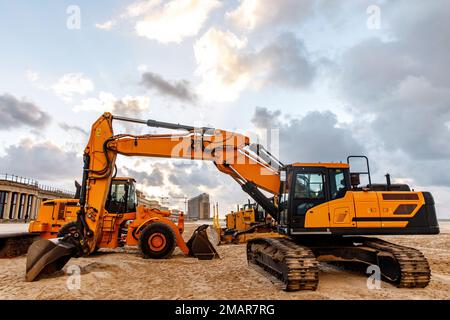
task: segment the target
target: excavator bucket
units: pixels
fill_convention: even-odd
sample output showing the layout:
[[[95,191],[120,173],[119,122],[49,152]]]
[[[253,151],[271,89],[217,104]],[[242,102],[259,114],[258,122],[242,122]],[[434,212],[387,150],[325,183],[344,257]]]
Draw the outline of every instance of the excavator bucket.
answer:
[[[189,249],[189,255],[193,256],[201,260],[211,260],[215,258],[220,258],[216,250],[210,241],[207,234],[206,230],[209,226],[205,224],[205,225],[200,226],[195,230],[193,234],[189,240],[186,244]]]
[[[30,282],[38,279],[39,275],[49,274],[61,270],[64,266],[76,252],[76,246],[69,242],[65,242],[61,241],[62,238],[49,239],[51,240],[43,239],[34,242],[28,249],[26,267],[26,281]]]

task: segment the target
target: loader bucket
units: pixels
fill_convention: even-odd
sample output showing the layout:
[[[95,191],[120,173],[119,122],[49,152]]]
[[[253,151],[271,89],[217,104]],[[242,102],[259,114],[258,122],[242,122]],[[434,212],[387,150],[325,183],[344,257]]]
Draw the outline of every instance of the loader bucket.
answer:
[[[186,244],[189,249],[189,255],[193,256],[201,260],[211,260],[215,258],[219,258],[218,254],[214,247],[209,240],[206,231],[209,225],[204,225],[200,226],[195,230],[193,234],[189,240]]]
[[[39,275],[49,274],[61,270],[64,266],[74,254],[76,251],[76,246],[72,243],[60,241],[63,238],[56,238],[51,240],[43,239],[36,241],[30,246],[27,254],[26,271],[26,281],[30,282],[38,279]]]

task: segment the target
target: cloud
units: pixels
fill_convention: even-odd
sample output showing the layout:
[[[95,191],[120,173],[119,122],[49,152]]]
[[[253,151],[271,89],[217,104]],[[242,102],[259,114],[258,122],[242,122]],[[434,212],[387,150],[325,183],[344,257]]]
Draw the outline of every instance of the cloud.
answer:
[[[275,27],[285,25],[298,24],[312,13],[313,8],[316,1],[308,0],[299,1],[297,0],[279,0],[275,1],[271,0],[240,0],[240,5],[235,9],[226,13],[226,18],[228,19],[237,26],[250,30],[265,26]]]
[[[70,102],[73,96],[77,94],[83,95],[94,90],[94,82],[82,73],[68,73],[61,76],[56,83],[51,86],[51,89],[60,97],[66,102]]]
[[[162,0],[146,0],[142,1],[138,1],[131,4],[126,8],[126,13],[121,17],[137,17],[143,15],[159,5],[160,5],[161,1]]]
[[[81,175],[82,171],[82,162],[75,152],[67,152],[50,142],[36,143],[28,139],[20,141],[17,145],[11,145],[5,148],[5,155],[0,158],[0,172],[10,173],[30,178],[48,181],[73,180]]]
[[[144,96],[132,96],[128,95],[120,99],[116,98],[113,94],[106,92],[100,91],[98,98],[90,98],[82,100],[79,105],[75,106],[74,111],[94,111],[102,113],[103,112],[111,112],[118,115],[127,116],[134,116],[139,115],[143,112],[149,110],[149,98]]]
[[[329,111],[321,112],[316,111],[307,113],[303,118],[292,118],[287,122],[282,122],[281,117],[282,113],[278,110],[272,111],[256,106],[252,121],[256,128],[268,130],[279,129],[279,160],[286,164],[297,162],[328,162],[345,161],[347,156],[351,154],[364,154],[364,147],[358,143],[352,133],[351,129],[340,125],[335,114]]]
[[[194,45],[194,51],[197,64],[196,74],[203,79],[197,91],[207,100],[220,101],[232,101],[238,98],[240,92],[250,86],[257,89],[270,85],[276,85],[280,87],[302,88],[310,85],[315,76],[315,64],[311,60],[303,42],[290,32],[281,33],[265,46],[258,50],[247,48],[247,38],[239,38],[229,31],[225,32],[211,27]]]
[[[4,93],[6,94],[0,95],[0,130],[10,129],[26,125],[27,126],[38,129],[44,127],[49,124],[51,117],[37,106],[34,103],[23,100],[19,100],[10,94]]]
[[[142,184],[145,186],[159,186],[163,185],[164,181],[163,182],[164,177],[162,171],[157,167],[152,169],[151,173],[149,173],[141,171],[137,171],[132,169],[125,166],[120,169],[123,171],[126,176],[134,178],[138,184]]]
[[[234,34],[228,31],[224,32],[214,28],[210,28],[194,45],[194,52],[197,65],[196,74],[202,78],[202,82],[199,87],[199,93],[208,100],[225,101],[232,101],[236,99],[241,91],[246,88],[250,80],[250,72],[249,67],[244,64],[239,54],[239,50],[245,48],[247,44],[247,39],[240,39]]]
[[[64,122],[62,122],[58,124],[60,128],[66,131],[72,131],[77,132],[83,135],[88,136],[89,134],[89,132],[81,127],[76,125],[71,125]]]
[[[252,64],[252,71],[254,75],[261,80],[261,85],[277,85],[283,87],[289,87],[298,88],[307,87],[313,80],[316,72],[316,68],[310,60],[309,55],[303,42],[292,33],[288,32],[284,32],[280,34],[270,43],[260,51],[254,54],[250,54],[247,58],[248,62]]]
[[[182,101],[191,102],[195,102],[197,98],[196,94],[192,90],[189,81],[185,80],[174,81],[170,81],[166,80],[159,75],[151,72],[144,72],[142,76],[141,84],[149,89],[153,89],[162,95],[173,97]]]
[[[205,192],[209,194],[211,203],[219,202],[221,214],[235,209],[237,203],[245,203],[248,198],[247,194],[242,191],[240,187],[230,176],[220,173],[212,163],[177,159],[169,159],[165,161],[150,159],[139,159],[133,163],[132,170],[129,166],[119,167],[119,175],[130,176],[135,178],[140,189],[153,198],[168,197],[164,202],[165,205],[185,210],[184,203],[180,197],[185,197],[190,198]]]
[[[162,43],[170,43],[172,42],[179,43],[187,37],[195,36],[200,30],[207,19],[211,11],[219,7],[221,3],[215,0],[173,0],[166,3],[159,1],[139,1],[133,4],[128,7],[126,16],[129,18],[138,18],[135,25],[135,30],[138,35],[149,39],[156,40]]]
[[[108,31],[112,29],[116,24],[117,22],[114,20],[109,20],[103,23],[96,23],[95,26],[98,29]]]
[[[31,70],[27,70],[26,72],[26,76],[28,80],[32,83],[35,83],[38,79],[39,81],[39,74]]]
[[[171,171],[168,178],[171,183],[184,189],[185,187],[188,191],[189,188],[196,187],[204,186],[209,188],[213,188],[217,186],[217,179],[215,178],[216,174],[211,174],[212,169],[203,163],[198,166],[194,164],[188,169],[181,167],[175,167],[176,169]]]
[[[398,1],[390,5],[390,10],[386,10],[386,18],[390,24],[391,41],[384,41],[377,38],[368,39],[347,50],[342,58],[339,79],[343,96],[350,104],[352,112],[370,114],[372,121],[366,122],[367,136],[377,140],[380,147],[390,152],[402,150],[409,161],[441,159],[448,159],[450,164],[450,152],[448,146],[450,139],[450,131],[447,125],[450,121],[450,82],[446,68],[441,67],[450,64],[450,40],[440,31],[450,27],[450,21],[445,13],[450,11],[450,2],[437,0],[429,3],[418,1]]]

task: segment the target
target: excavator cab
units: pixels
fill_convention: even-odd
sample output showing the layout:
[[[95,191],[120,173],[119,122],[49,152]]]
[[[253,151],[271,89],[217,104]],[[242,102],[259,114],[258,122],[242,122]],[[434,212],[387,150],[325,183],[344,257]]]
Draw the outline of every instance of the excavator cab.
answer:
[[[285,226],[289,225],[291,230],[300,229],[304,229],[306,216],[314,207],[332,200],[343,198],[350,187],[350,176],[348,166],[340,164],[330,164],[326,165],[314,164],[296,164],[285,167],[285,173],[281,175],[286,178],[281,183],[281,193],[279,199],[279,206],[280,224]]]
[[[278,212],[280,223],[280,231],[291,236],[320,235],[359,235],[363,233],[368,234],[434,234],[438,232],[434,202],[429,192],[413,192],[406,184],[391,184],[390,175],[386,174],[386,183],[372,184],[367,157],[361,156],[350,156],[349,160],[356,158],[366,163],[366,168],[360,166],[352,171],[349,163],[297,163],[283,167],[280,176],[280,190]],[[367,184],[360,181],[363,176]]]

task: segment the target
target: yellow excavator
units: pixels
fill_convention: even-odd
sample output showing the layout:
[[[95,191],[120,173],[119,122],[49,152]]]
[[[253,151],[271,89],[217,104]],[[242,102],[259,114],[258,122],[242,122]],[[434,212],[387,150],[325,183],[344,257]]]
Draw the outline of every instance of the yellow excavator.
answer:
[[[402,287],[426,287],[430,280],[430,268],[427,260],[420,251],[371,237],[375,235],[396,235],[439,234],[439,229],[432,195],[428,192],[410,191],[409,186],[392,184],[389,176],[384,184],[372,184],[367,157],[348,157],[347,162],[353,159],[364,159],[367,163],[367,171],[351,171],[349,163],[296,163],[287,165],[283,164],[261,145],[250,143],[250,138],[237,133],[205,127],[201,128],[152,120],[141,120],[104,113],[92,126],[90,138],[84,153],[84,166],[76,228],[63,237],[51,242],[47,240],[36,242],[30,247],[27,258],[27,276],[36,264],[45,265],[39,270],[52,271],[61,269],[71,256],[90,255],[102,240],[101,232],[108,189],[115,172],[116,155],[173,158],[213,161],[218,170],[232,177],[277,223],[277,232],[287,237],[280,238],[256,238],[247,242],[247,259],[278,277],[284,283],[286,291],[305,290],[315,290],[318,285],[318,261],[348,263],[359,263],[378,266],[384,279]],[[113,133],[113,120],[144,124],[148,126],[186,131],[182,133],[133,135]],[[369,183],[362,187],[360,180],[360,175],[367,175]],[[32,281],[38,275],[34,272]]]

